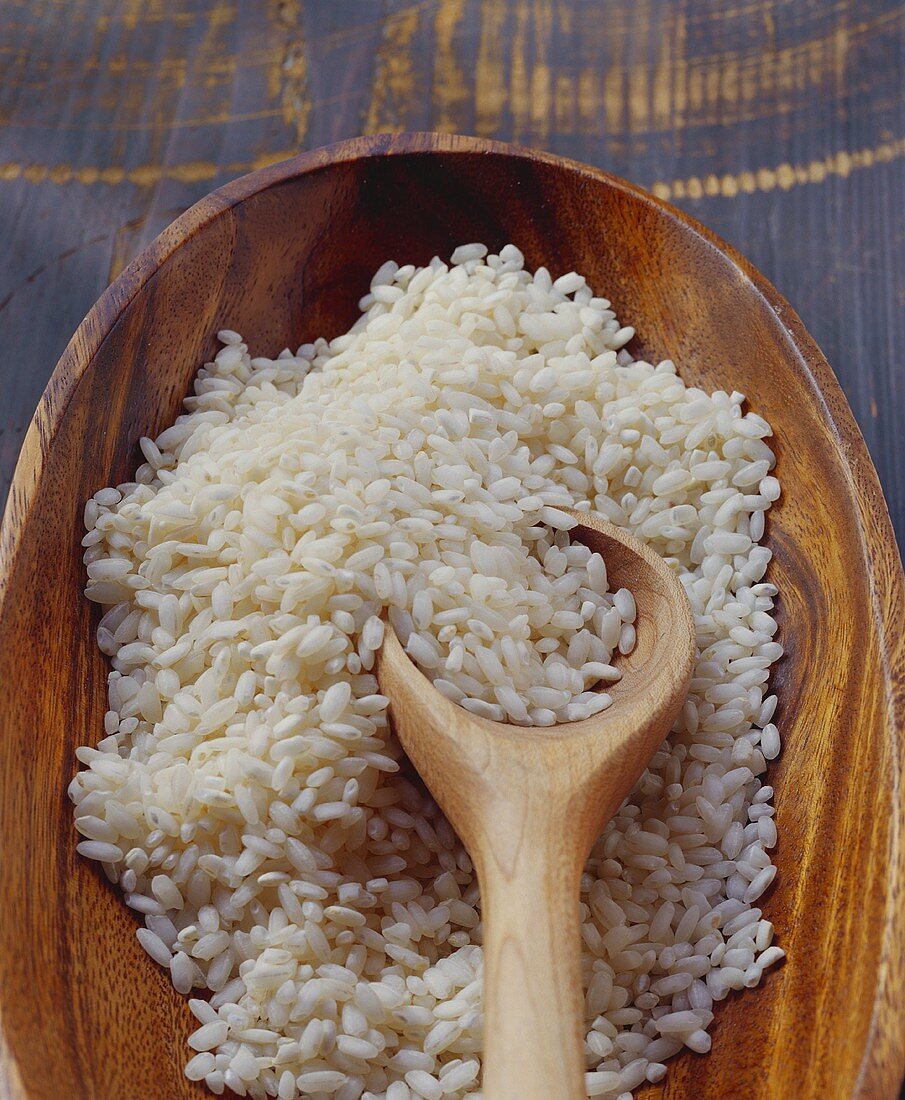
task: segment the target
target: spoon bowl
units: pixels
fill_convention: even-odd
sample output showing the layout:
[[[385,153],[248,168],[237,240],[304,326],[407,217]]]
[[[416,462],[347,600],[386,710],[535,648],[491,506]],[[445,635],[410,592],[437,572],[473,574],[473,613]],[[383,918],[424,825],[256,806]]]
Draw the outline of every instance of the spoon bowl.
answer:
[[[605,559],[610,587],[630,589],[636,602],[636,645],[618,662],[623,677],[607,689],[614,702],[592,718],[541,729],[491,721],[469,713],[439,693],[410,659],[392,628],[388,628],[377,666],[381,691],[390,699],[390,719],[405,751],[471,855],[481,882],[485,961],[484,1097],[488,1100],[579,1100],[583,1092],[583,1002],[580,967],[579,882],[582,868],[596,837],[627,795],[667,733],[686,696],[695,654],[694,624],[685,590],[667,564],[645,545],[596,516],[573,512],[579,523],[569,534]]]

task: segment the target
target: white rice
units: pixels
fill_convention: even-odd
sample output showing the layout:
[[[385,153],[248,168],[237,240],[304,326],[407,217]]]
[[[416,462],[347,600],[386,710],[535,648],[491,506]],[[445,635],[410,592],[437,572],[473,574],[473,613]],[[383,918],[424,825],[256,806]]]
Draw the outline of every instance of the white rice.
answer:
[[[779,494],[765,421],[743,410],[743,395],[687,388],[671,363],[634,362],[622,346],[633,336],[576,273],[525,272],[519,249],[469,245],[425,268],[382,266],[350,334],[254,360],[238,334],[224,330],[217,359],[200,371],[183,417],[142,449],[145,460],[131,483],[101,490],[86,506],[87,595],[105,607],[97,642],[112,663],[103,741],[76,754],[84,766],[70,786],[83,855],[99,860],[144,922],[138,938],[181,992],[209,988],[211,1000],[190,1002],[199,1021],[186,1074],[219,1094],[346,1099],[479,1096],[482,966],[479,898],[470,860],[425,792],[402,775],[372,668],[383,634],[383,609],[437,688],[480,713],[539,725],[580,716],[597,701],[589,687],[619,677],[611,663],[634,644],[632,595],[607,592],[605,563],[568,541],[566,508],[593,509],[650,544],[676,569],[693,606],[699,653],[691,692],[676,727],[596,845],[581,884],[588,1096],[616,1097],[665,1075],[664,1062],[684,1047],[706,1053],[715,1001],[752,984],[783,955],[760,908],[774,875],[772,790],[761,779],[780,749],[768,672],[779,656],[762,516]]]

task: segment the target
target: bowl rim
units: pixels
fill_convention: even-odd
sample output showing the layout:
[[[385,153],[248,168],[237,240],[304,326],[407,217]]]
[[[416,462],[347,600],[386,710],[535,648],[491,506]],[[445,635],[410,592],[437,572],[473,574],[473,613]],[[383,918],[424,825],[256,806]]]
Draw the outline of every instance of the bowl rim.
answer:
[[[662,213],[705,245],[720,252],[767,305],[783,329],[789,360],[810,388],[832,433],[851,494],[857,503],[857,530],[852,532],[869,574],[872,614],[880,647],[894,799],[905,787],[905,576],[892,524],[872,459],[839,383],[827,361],[793,308],[749,260],[692,216],[625,179],[570,158],[491,139],[433,132],[363,135],[309,151],[240,176],[205,195],[165,228],[106,288],[73,334],[51,374],[23,441],[0,524],[0,618],[32,506],[42,485],[44,460],[79,383],[124,311],[173,254],[209,225],[255,195],[296,178],[334,165],[389,156],[490,155],[544,164],[602,183]],[[891,821],[886,922],[876,990],[854,1096],[896,1095],[905,1067],[905,1032],[900,1025],[905,1009],[905,833],[905,793]],[[17,1064],[5,1042],[0,1017],[0,1085],[7,1084],[15,1094],[25,1096]]]

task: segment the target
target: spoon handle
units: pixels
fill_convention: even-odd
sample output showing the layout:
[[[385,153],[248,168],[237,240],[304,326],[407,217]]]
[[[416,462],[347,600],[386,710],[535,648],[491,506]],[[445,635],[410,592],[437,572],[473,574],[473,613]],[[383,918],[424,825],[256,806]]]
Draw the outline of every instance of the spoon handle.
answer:
[[[500,851],[485,851],[479,861],[484,927],[485,984],[485,1029],[483,1095],[486,1100],[581,1100],[584,1096],[583,1002],[580,963],[579,891],[581,867],[574,855],[574,844],[564,846],[557,830],[543,827],[549,820],[526,821],[512,858],[500,860]]]

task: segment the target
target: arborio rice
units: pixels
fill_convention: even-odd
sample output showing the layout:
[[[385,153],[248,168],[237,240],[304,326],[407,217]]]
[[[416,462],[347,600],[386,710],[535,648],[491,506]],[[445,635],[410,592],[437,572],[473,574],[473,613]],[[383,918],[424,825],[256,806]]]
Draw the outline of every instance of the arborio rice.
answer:
[[[217,1093],[340,1100],[477,1097],[480,1077],[482,960],[479,898],[470,860],[422,788],[405,775],[371,668],[383,635],[383,608],[438,688],[481,714],[549,724],[601,706],[586,689],[612,677],[611,652],[632,645],[634,607],[629,593],[607,594],[605,562],[569,542],[563,506],[595,510],[654,547],[676,569],[693,606],[699,654],[689,697],[674,731],[594,848],[581,884],[588,1096],[617,1097],[666,1074],[665,1061],[684,1046],[706,1053],[715,1000],[759,982],[764,968],[783,957],[758,903],[775,876],[772,789],[761,781],[779,746],[768,669],[780,656],[763,537],[765,512],[779,494],[765,420],[742,409],[743,395],[688,388],[669,363],[634,362],[623,347],[632,335],[577,274],[527,273],[519,249],[468,245],[422,269],[388,263],[379,270],[349,335],[252,360],[238,333],[220,332],[223,349],[200,371],[184,414],[144,450],[135,482],[99,491],[85,508],[88,597],[106,606],[97,642],[112,664],[104,740],[77,753],[84,766],[71,785],[82,854],[99,861],[144,923],[137,937],[179,990],[212,989],[211,999],[190,1001],[199,1022],[185,1074]]]

